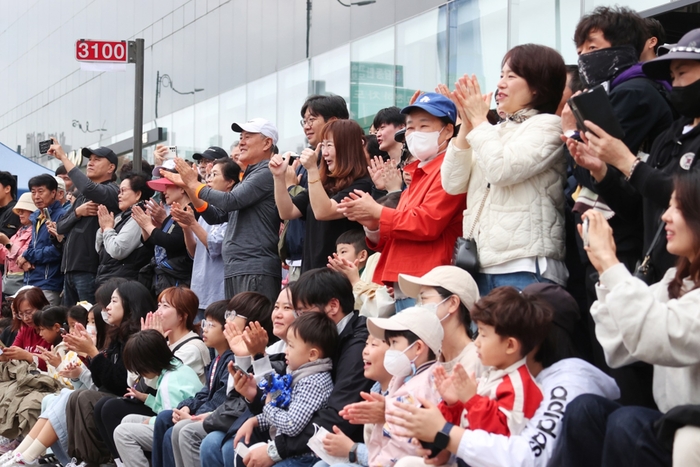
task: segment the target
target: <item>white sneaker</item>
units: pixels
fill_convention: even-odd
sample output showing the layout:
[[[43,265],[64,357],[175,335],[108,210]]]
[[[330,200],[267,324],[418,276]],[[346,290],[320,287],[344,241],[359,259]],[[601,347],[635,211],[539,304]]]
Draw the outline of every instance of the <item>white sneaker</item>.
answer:
[[[0,466],[2,466],[9,461],[13,459],[15,454],[14,451],[8,451],[0,457]]]
[[[25,461],[21,453],[17,452],[18,453],[13,453],[12,457],[7,460],[0,465],[0,467],[13,467],[26,466],[28,465],[32,466],[39,465],[37,461],[29,462]]]
[[[84,462],[77,463],[77,459],[76,458],[72,458],[71,462],[70,462],[64,466],[67,467],[85,467],[87,464]]]

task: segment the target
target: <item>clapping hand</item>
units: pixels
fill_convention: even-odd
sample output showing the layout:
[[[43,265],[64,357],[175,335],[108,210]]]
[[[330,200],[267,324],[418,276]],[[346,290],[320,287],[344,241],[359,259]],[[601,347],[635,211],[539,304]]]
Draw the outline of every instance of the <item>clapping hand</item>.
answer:
[[[145,318],[141,318],[141,330],[153,329],[160,332],[166,339],[172,330],[164,330],[163,325],[163,320],[161,316],[157,313],[153,312],[148,312]]]
[[[333,255],[328,257],[328,262],[327,267],[343,274],[348,278],[353,285],[360,281],[360,276],[358,267],[359,265],[359,259],[356,259],[353,263],[344,258],[339,257],[336,252]]]
[[[103,232],[106,230],[114,228],[115,222],[113,213],[109,212],[106,206],[100,204],[97,209],[97,214],[98,220],[100,227]]]
[[[39,357],[41,358],[50,365],[55,368],[59,366],[61,362],[61,357],[55,354],[49,350],[44,348],[40,346],[37,346],[38,352]]]
[[[224,335],[228,342],[231,350],[236,356],[246,356],[250,355],[249,349],[247,347],[242,334],[236,327],[232,322],[226,322],[224,328]]]
[[[250,322],[244,331],[242,337],[248,352],[253,356],[257,354],[264,353],[269,341],[269,337],[266,330],[261,326],[259,322],[255,321],[256,322]]]

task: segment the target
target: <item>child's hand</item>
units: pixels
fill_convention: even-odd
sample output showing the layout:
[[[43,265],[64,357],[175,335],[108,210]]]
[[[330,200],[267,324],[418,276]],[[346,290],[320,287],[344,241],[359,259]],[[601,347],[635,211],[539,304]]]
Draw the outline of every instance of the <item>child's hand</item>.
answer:
[[[249,445],[251,436],[254,430],[258,425],[258,421],[256,417],[252,417],[245,422],[238,430],[235,437],[233,443],[235,449],[241,439],[244,439],[245,445]]]
[[[383,424],[385,421],[385,398],[381,394],[375,393],[369,393],[361,392],[360,394],[364,401],[346,405],[339,413],[343,418],[353,424]]]
[[[195,415],[191,416],[191,420],[195,422],[201,422],[205,420],[211,413],[212,412],[208,412],[208,413],[201,414],[199,415]]]
[[[235,370],[233,362],[229,362],[228,367],[229,373],[234,379],[234,389],[248,401],[253,401],[257,395],[257,385],[252,375],[245,375],[243,372]]]
[[[337,253],[333,253],[333,255],[328,257],[328,268],[332,269],[345,275],[353,285],[360,281],[360,276],[358,267],[359,263],[359,260],[355,260],[355,262],[351,262],[344,258],[340,258]]]
[[[269,404],[273,399],[273,395],[271,392],[267,394],[265,401],[266,404]]]
[[[182,409],[178,409],[174,408],[173,411],[173,415],[172,420],[174,424],[177,424],[179,421],[184,420],[191,419],[190,411],[189,407],[185,406],[186,407],[182,407]]]
[[[61,361],[61,357],[46,349],[42,347],[38,346],[39,353],[39,357],[41,358],[54,368],[56,368],[60,365]]]
[[[453,370],[452,378],[459,400],[463,402],[466,402],[476,395],[477,387],[477,382],[474,373],[468,374],[462,365],[458,363]]]
[[[345,435],[338,427],[334,425],[332,433],[328,433],[323,440],[323,447],[330,455],[340,457],[346,457],[354,444],[354,441]]]
[[[268,343],[269,339],[267,332],[260,324],[260,323],[256,321],[248,324],[247,328],[243,333],[243,340],[250,355],[253,356],[260,353],[264,353]]]
[[[133,388],[129,388],[128,387],[127,392],[124,396],[125,397],[133,398],[138,400],[142,402],[145,402],[147,395],[144,393],[140,392]]]
[[[82,367],[71,362],[66,365],[58,374],[64,378],[77,379],[81,375],[82,371]]]
[[[444,402],[448,405],[454,405],[459,399],[459,395],[455,386],[452,376],[447,374],[443,366],[437,365],[433,372],[433,374],[437,390]]]
[[[224,328],[224,335],[228,342],[231,350],[236,356],[246,356],[250,355],[250,351],[247,347],[242,334],[235,326],[232,322],[226,322]]]

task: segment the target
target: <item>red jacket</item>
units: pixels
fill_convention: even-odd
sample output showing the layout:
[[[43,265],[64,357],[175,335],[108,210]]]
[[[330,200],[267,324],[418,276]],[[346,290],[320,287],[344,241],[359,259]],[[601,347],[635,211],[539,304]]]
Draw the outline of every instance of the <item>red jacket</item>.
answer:
[[[404,170],[413,171],[411,185],[402,193],[397,209],[384,207],[381,214],[379,231],[380,239],[376,245],[367,240],[368,247],[382,252],[374,274],[373,282],[391,284],[397,281],[399,272],[420,277],[437,266],[450,264],[456,239],[462,233],[462,220],[463,212],[466,208],[466,197],[462,194],[456,196],[447,194],[442,187],[440,170],[444,157],[444,152],[422,167],[418,167],[418,161],[408,165]]]
[[[36,329],[23,324],[12,345],[13,346],[21,348],[33,354],[38,353],[39,351],[38,347],[42,347],[46,349],[51,349],[51,344],[44,340],[38,333]],[[43,371],[47,371],[46,362],[42,359],[38,357],[38,368]]]

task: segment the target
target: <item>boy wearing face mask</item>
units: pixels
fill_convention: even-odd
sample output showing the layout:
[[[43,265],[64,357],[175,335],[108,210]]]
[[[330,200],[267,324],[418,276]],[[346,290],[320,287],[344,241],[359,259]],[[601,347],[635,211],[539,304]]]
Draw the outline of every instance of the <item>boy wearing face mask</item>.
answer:
[[[436,315],[419,308],[411,307],[389,318],[369,318],[366,323],[371,336],[385,341],[390,345],[384,356],[384,367],[393,377],[389,385],[385,406],[386,414],[386,423],[381,427],[374,428],[368,444],[370,466],[392,467],[399,458],[417,455],[417,446],[413,444],[409,438],[400,435],[401,430],[391,423],[391,412],[394,408],[394,401],[422,405],[418,398],[438,404],[439,395],[432,390],[432,370],[440,353],[444,334],[443,329]]]

